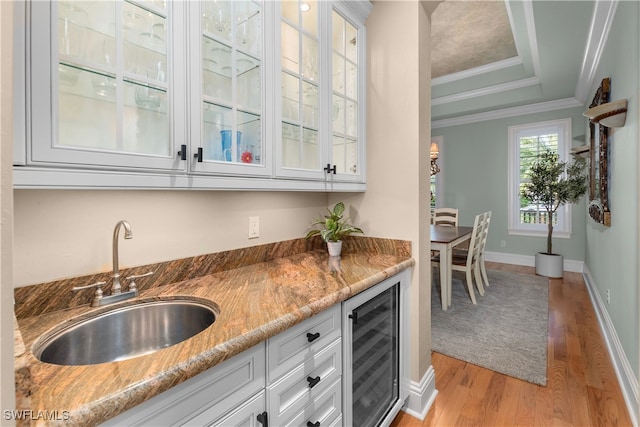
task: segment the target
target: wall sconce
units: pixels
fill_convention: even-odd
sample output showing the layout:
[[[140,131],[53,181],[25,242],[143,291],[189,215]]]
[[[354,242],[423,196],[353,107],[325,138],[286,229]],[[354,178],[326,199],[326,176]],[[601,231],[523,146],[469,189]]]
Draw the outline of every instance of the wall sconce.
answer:
[[[613,128],[623,127],[625,125],[627,108],[627,99],[622,99],[616,101],[604,103],[591,108],[583,113],[583,115],[590,119],[591,123],[600,124],[606,127]]]
[[[439,150],[438,144],[436,142],[432,142],[430,146],[430,173],[432,176],[440,172],[440,168],[438,166],[436,162],[438,158]]]

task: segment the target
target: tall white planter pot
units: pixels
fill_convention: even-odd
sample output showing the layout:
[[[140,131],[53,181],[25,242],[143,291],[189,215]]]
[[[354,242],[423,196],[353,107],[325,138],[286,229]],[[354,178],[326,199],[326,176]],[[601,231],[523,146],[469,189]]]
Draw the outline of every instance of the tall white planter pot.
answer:
[[[541,252],[535,254],[535,270],[536,274],[552,278],[563,278],[563,256],[558,254],[554,254],[540,253]]]
[[[342,241],[332,242],[328,241],[327,243],[328,251],[330,256],[340,256],[341,252],[342,245]]]

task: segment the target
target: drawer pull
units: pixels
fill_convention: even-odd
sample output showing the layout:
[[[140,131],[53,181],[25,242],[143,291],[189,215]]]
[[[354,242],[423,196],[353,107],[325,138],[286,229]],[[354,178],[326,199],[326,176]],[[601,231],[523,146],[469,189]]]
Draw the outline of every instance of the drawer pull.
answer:
[[[313,334],[311,333],[307,333],[306,335],[309,343],[314,341],[320,337],[320,333],[318,332]]]
[[[308,375],[307,380],[309,384],[309,388],[313,388],[315,386],[319,383],[321,379],[320,376],[315,377],[315,378],[309,376]]]
[[[263,413],[257,415],[257,421],[262,424],[263,427],[268,427],[268,416],[267,412],[263,412]]]
[[[306,424],[307,427],[320,427],[320,425],[321,425],[319,421],[315,422],[317,423],[313,423],[310,421],[309,420]]]

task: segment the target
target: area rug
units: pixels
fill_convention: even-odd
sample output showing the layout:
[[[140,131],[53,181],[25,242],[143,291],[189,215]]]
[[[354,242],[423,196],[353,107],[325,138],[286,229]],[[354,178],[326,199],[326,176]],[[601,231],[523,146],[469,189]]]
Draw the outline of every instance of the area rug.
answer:
[[[446,311],[442,310],[438,272],[434,273],[434,283],[438,285],[432,287],[432,350],[454,358],[539,385],[546,385],[548,321],[548,279],[544,277],[492,270],[487,270],[490,287],[485,289],[485,296],[480,296],[475,288],[477,305],[473,305],[470,299],[463,273],[454,272],[452,283],[452,305]]]

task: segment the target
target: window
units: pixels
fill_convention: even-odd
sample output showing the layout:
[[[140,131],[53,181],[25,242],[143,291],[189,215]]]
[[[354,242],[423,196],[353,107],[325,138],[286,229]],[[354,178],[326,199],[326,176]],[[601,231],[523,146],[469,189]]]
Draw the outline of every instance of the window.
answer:
[[[567,204],[559,208],[551,219],[547,217],[547,213],[542,206],[532,203],[521,196],[521,189],[527,181],[528,170],[541,153],[548,151],[558,153],[560,160],[568,160],[571,137],[571,118],[559,120],[514,126],[508,127],[509,139],[509,234],[540,236],[547,235],[548,220],[553,221],[554,229],[554,237],[560,237],[569,238],[571,231],[571,205]]]

